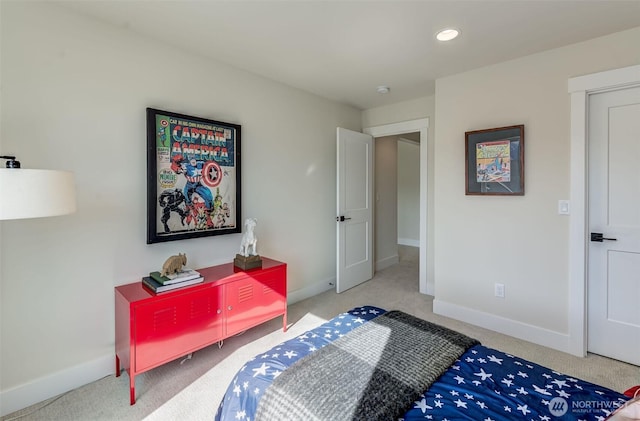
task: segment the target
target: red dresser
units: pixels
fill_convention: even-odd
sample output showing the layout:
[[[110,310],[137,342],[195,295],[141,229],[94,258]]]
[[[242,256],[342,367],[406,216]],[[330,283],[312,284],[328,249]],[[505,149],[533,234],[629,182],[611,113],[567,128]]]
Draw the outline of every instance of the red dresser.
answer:
[[[120,375],[123,367],[130,375],[130,403],[135,404],[135,376],[163,364],[183,356],[279,316],[283,315],[283,330],[286,330],[287,298],[286,275],[287,264],[263,257],[263,268],[246,271],[239,270],[231,263],[201,269],[197,269],[205,278],[203,283],[157,294],[144,287],[140,281],[115,288],[115,336],[116,376]]]

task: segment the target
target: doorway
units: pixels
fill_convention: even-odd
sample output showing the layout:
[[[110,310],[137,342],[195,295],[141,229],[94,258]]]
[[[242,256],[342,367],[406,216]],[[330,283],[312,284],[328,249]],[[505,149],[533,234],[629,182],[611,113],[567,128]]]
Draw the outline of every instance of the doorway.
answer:
[[[640,86],[640,65],[622,68],[573,78],[569,79],[568,88],[571,98],[571,181],[570,190],[571,202],[569,268],[569,306],[568,310],[569,326],[568,351],[574,355],[585,356],[587,352],[587,311],[586,298],[588,293],[587,284],[588,275],[587,268],[589,257],[587,250],[589,234],[589,223],[587,207],[587,179],[588,113],[590,97],[596,94],[617,89],[628,88]]]
[[[366,128],[362,131],[376,138],[388,136],[405,135],[409,133],[419,133],[419,137],[420,145],[419,149],[420,159],[420,196],[419,200],[420,204],[419,235],[419,289],[420,293],[433,295],[434,291],[433,281],[427,279],[427,258],[430,250],[427,249],[428,240],[428,215],[427,215],[428,203],[427,151],[429,119],[421,119],[372,127]]]
[[[375,270],[379,271],[402,261],[407,263],[412,261],[418,269],[419,246],[420,198],[420,162],[419,158],[420,142],[420,136],[419,132],[374,138],[375,160],[374,227],[374,240]]]

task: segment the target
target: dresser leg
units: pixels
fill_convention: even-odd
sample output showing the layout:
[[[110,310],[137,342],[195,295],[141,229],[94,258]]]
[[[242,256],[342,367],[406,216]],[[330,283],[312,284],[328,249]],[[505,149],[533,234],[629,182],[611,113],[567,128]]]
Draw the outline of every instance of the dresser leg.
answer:
[[[121,373],[120,366],[120,360],[118,356],[116,354],[115,359],[115,366],[116,372],[115,376],[118,377],[119,377]]]
[[[287,313],[285,310],[285,313],[283,315],[283,332],[286,332],[287,330]]]
[[[134,405],[136,401],[135,394],[135,378],[134,376],[130,374],[130,405]]]

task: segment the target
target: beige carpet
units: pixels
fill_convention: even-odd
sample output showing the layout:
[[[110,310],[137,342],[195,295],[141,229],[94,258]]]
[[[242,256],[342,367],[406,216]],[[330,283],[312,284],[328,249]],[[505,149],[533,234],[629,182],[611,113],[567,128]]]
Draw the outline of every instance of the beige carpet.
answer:
[[[432,297],[418,293],[417,260],[414,249],[402,247],[400,263],[377,273],[372,280],[341,294],[330,291],[289,306],[289,331],[282,333],[280,318],[252,329],[241,335],[227,339],[221,349],[215,345],[194,353],[192,359],[175,361],[136,377],[137,404],[129,406],[128,385],[129,380],[126,372],[117,378],[112,375],[57,397],[9,415],[1,419],[77,421],[104,420],[212,420],[218,405],[230,381],[246,360],[257,354],[322,323],[339,313],[360,305],[374,305],[387,309],[399,309],[414,315],[449,327],[476,338],[486,345],[521,357],[573,376],[621,391],[640,383],[640,368],[596,355],[580,358],[433,314],[432,309]]]

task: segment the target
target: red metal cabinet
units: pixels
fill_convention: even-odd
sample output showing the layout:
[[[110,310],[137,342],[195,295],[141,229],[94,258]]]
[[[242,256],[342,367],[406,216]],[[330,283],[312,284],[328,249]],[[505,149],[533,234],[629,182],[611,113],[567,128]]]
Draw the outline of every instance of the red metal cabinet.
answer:
[[[139,282],[115,287],[116,361],[116,376],[120,375],[123,367],[130,375],[130,403],[135,404],[135,376],[151,369],[279,316],[283,315],[283,330],[286,330],[286,264],[263,257],[263,267],[245,272],[235,268],[232,263],[197,270],[205,277],[204,283],[158,294],[152,293]]]

